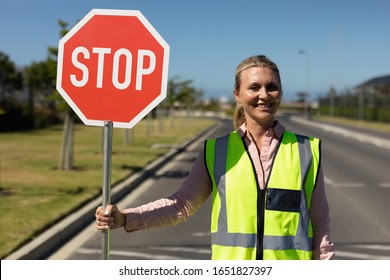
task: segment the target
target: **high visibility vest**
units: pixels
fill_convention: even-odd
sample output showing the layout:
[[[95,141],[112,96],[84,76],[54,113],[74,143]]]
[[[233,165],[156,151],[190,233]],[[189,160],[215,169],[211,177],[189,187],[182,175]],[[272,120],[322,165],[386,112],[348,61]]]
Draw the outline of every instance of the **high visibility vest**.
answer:
[[[320,139],[299,135],[285,131],[272,164],[271,170],[264,190],[260,190],[251,159],[239,134],[236,130],[230,134],[214,139],[206,140],[205,145],[205,156],[206,166],[213,184],[212,199],[211,235],[212,239],[212,259],[220,260],[237,259],[235,260],[254,259],[276,260],[281,259],[297,259],[310,260],[312,256],[312,239],[313,233],[309,213],[311,198],[316,181],[320,160]]]

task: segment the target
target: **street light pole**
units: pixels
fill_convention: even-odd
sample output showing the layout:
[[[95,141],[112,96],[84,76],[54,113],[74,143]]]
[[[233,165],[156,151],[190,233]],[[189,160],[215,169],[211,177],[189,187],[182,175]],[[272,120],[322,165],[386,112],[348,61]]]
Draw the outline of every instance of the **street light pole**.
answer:
[[[310,57],[307,51],[306,51],[302,49],[297,52],[301,55],[304,55],[305,57],[305,69],[306,75],[305,79],[306,85],[306,94],[304,100],[304,114],[305,118],[309,118],[308,105],[307,99],[309,95],[310,85]]]

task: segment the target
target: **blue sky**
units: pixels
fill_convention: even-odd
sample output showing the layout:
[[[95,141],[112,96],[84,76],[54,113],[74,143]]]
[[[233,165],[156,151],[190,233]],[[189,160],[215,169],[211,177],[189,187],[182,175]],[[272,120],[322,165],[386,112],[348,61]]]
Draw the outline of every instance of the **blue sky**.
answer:
[[[139,10],[155,28],[170,46],[169,78],[177,77],[193,80],[195,86],[204,90],[206,97],[232,97],[232,92],[235,68],[242,59],[255,54],[265,54],[277,63],[281,72],[285,99],[290,100],[295,98],[297,92],[308,89],[312,97],[325,93],[332,87],[341,90],[353,87],[371,78],[390,74],[390,0],[336,0],[320,1],[298,0],[292,1],[232,0],[136,0],[103,0],[1,0],[0,17],[0,50],[9,56],[16,65],[22,66],[46,59],[48,46],[57,46],[59,39],[58,20],[63,20],[72,26],[93,8]],[[301,49],[305,51],[306,55],[298,54]]]

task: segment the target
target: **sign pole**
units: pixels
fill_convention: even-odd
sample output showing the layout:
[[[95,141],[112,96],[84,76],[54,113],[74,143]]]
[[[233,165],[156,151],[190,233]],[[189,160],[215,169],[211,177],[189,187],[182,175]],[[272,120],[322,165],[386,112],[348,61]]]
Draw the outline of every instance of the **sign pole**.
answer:
[[[104,149],[103,172],[102,197],[102,205],[104,210],[110,202],[111,176],[111,165],[112,145],[112,141],[113,121],[104,121]],[[102,230],[102,238],[101,242],[102,246],[101,259],[104,260],[109,260],[109,251],[110,243],[109,245],[110,237],[110,228]]]
[[[129,10],[93,9],[81,20],[59,41],[58,52],[56,89],[81,120],[87,125],[103,127],[103,151],[104,156],[102,194],[102,207],[106,208],[110,203],[112,140],[112,131],[114,127],[130,129],[140,121],[167,96],[169,55],[170,47],[140,11]],[[102,231],[101,252],[101,259],[109,259],[110,228]],[[133,71],[137,79],[132,79]],[[93,73],[98,73],[96,80]]]

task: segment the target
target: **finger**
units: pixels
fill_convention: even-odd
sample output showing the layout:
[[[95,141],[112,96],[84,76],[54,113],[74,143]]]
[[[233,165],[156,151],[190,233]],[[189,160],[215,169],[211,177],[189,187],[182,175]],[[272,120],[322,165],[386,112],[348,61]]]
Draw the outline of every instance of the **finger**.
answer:
[[[108,204],[105,209],[105,210],[104,214],[108,216],[111,216],[112,213],[116,211],[116,205],[114,205]]]
[[[104,216],[105,215],[105,211],[103,207],[101,206],[99,206],[96,210],[96,211],[95,215]]]
[[[97,226],[97,229],[100,230],[104,230],[110,228],[107,226]]]
[[[109,218],[109,216],[107,216],[103,213],[96,213],[95,215],[95,219],[98,221],[104,222],[108,220]]]
[[[113,206],[109,204],[108,204],[105,209],[104,212],[105,215],[111,215],[111,214],[113,210]]]
[[[96,217],[96,221],[100,222],[101,223],[105,223],[107,224],[113,221],[113,217],[102,215],[104,216],[100,215],[97,215]]]
[[[102,222],[98,220],[96,220],[96,224],[98,229],[106,229],[110,226],[106,223],[108,222]]]

